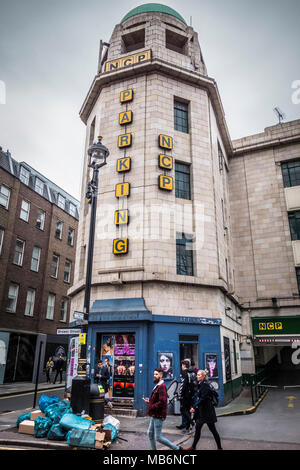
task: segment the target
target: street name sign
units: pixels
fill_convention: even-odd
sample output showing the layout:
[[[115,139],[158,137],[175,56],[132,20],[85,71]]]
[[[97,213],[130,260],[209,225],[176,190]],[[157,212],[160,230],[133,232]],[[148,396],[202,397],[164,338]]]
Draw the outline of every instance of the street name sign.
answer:
[[[82,330],[78,328],[61,328],[57,329],[57,335],[79,335],[81,332],[82,334]]]

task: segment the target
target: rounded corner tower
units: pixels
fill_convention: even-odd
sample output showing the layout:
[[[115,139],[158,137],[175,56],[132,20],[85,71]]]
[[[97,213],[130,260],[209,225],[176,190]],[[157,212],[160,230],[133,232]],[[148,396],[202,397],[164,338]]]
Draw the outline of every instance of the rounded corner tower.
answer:
[[[220,404],[227,401],[226,376],[228,369],[228,355],[227,340],[231,342],[241,334],[241,325],[229,325],[225,308],[236,311],[238,303],[235,298],[228,193],[228,161],[232,148],[216,83],[207,74],[197,34],[176,11],[164,5],[150,3],[130,10],[115,27],[109,43],[101,43],[97,73],[79,113],[87,129],[74,283],[69,292],[72,300],[71,312],[82,311],[85,283],[90,216],[90,206],[85,197],[91,176],[87,149],[99,134],[110,153],[107,164],[100,170],[94,255],[92,269],[91,305],[88,329],[88,371],[92,378],[97,360],[102,357],[107,341],[112,345],[109,353],[113,374],[109,393],[114,399],[127,398],[140,413],[146,412],[142,394],[151,390],[153,369],[158,366],[162,357],[166,358],[170,369],[164,374],[167,382],[180,376],[180,359],[191,358],[198,368],[206,369],[212,362],[211,377],[220,395]],[[238,362],[236,378],[241,379],[241,370]]]

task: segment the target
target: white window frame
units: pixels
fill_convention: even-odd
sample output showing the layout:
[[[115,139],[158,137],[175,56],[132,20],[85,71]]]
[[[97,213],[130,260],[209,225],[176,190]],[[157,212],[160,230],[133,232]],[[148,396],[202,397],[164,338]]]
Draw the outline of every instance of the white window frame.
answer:
[[[25,242],[23,239],[19,238],[17,238],[16,241],[14,253],[13,260],[13,264],[20,266],[24,265],[23,264],[24,253],[25,247]],[[17,251],[18,243],[19,242],[23,243],[22,244],[22,249],[19,251],[18,249]],[[16,257],[17,255],[19,259],[17,260],[15,259]]]
[[[21,205],[20,215],[20,219],[22,219],[24,221],[28,222],[29,218],[30,210],[30,203],[28,201],[24,200],[22,200]],[[26,207],[27,204],[27,209]]]
[[[33,248],[31,262],[31,270],[35,272],[38,272],[39,270],[40,258],[41,252],[41,248],[37,246],[34,246]],[[36,250],[38,250],[38,257],[34,257],[35,251]],[[35,261],[37,264],[37,270],[33,265],[33,264]]]
[[[57,220],[56,225],[55,234],[55,238],[62,240],[60,239],[62,239],[63,227],[63,222],[59,220]],[[59,225],[62,228],[58,228]]]
[[[74,246],[75,231],[76,230],[71,227],[69,227],[68,232],[68,237],[67,241],[69,246]],[[73,235],[70,235],[70,231],[71,233]]]
[[[52,258],[50,270],[50,275],[51,277],[56,279],[58,278],[58,274],[59,266],[60,256],[58,254],[54,253],[53,252]],[[55,267],[55,274],[52,274],[52,270],[54,266],[54,258],[56,258]]]
[[[64,275],[64,282],[69,283],[70,283],[71,279],[72,261],[68,259],[65,260]],[[66,273],[67,275],[67,280],[66,277]]]
[[[59,207],[64,210],[65,210],[66,199],[63,195],[59,194],[58,193],[57,203],[58,207]]]
[[[54,318],[55,302],[56,297],[55,294],[49,293],[48,298],[47,306],[46,319],[51,320],[55,319]]]
[[[28,186],[29,185],[30,171],[24,167],[22,166],[21,165],[20,174],[20,181],[23,183]]]
[[[66,297],[62,297],[61,301],[60,318],[60,322],[64,322],[64,324],[67,320],[68,304],[68,299]]]
[[[44,191],[44,182],[40,179],[37,177],[36,176],[35,183],[35,190],[38,194],[43,195]]]
[[[3,246],[4,236],[5,231],[4,229],[0,227],[0,254],[1,256]]]
[[[36,290],[32,288],[28,288],[27,292],[25,310],[24,315],[32,317],[34,313],[35,296]]]
[[[15,313],[16,312],[17,302],[19,290],[19,285],[15,283],[11,282],[9,286],[8,293],[8,300],[12,300],[13,301],[12,308],[6,307],[6,310],[10,312]],[[11,288],[15,289],[13,293],[11,293]]]
[[[41,209],[38,209],[38,215],[36,221],[36,227],[40,229],[40,230],[44,230],[45,222],[46,212]],[[39,220],[40,222],[40,227],[39,224]]]
[[[0,188],[0,205],[4,207],[6,209],[8,209],[9,205],[10,198],[11,192],[10,187],[9,189],[6,185],[2,184]],[[6,195],[4,191],[8,191]]]
[[[76,217],[76,205],[74,205],[74,204],[70,202],[69,205],[69,214],[74,217]]]

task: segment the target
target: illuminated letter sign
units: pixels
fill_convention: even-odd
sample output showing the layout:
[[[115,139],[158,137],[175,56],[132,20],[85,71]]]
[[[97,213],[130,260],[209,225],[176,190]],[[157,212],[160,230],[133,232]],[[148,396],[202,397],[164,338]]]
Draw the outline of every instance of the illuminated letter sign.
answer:
[[[130,184],[128,183],[120,183],[116,185],[115,190],[115,196],[118,197],[129,196],[130,192]]]
[[[131,158],[129,157],[125,157],[117,160],[117,171],[120,172],[125,172],[130,171],[131,167]]]
[[[119,124],[122,125],[128,124],[132,122],[132,119],[133,115],[132,111],[127,111],[119,114]]]
[[[124,210],[119,210],[115,211],[115,224],[117,225],[121,225],[128,224],[129,222],[129,213],[128,209],[122,209]]]
[[[174,169],[173,168],[173,159],[172,157],[167,155],[162,154],[160,155],[159,156],[159,167],[163,169],[170,170]]]
[[[170,191],[174,190],[173,189],[173,178],[168,176],[163,175],[159,175],[159,188],[162,189]]]
[[[131,89],[123,91],[120,94],[120,101],[121,103],[128,102],[133,100],[133,90]]]
[[[159,135],[159,147],[169,149],[167,150],[171,150],[173,147],[173,141],[172,137],[164,135]]]
[[[118,136],[118,147],[121,148],[127,147],[131,146],[132,142],[132,134],[130,133],[126,134],[125,134]]]
[[[126,254],[128,251],[128,239],[124,238],[122,239],[114,239],[113,242],[113,253],[117,255],[122,254]]]

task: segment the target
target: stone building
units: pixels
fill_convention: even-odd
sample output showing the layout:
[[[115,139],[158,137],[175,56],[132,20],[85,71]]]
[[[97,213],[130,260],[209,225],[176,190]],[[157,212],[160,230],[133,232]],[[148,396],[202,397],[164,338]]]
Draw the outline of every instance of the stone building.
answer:
[[[239,347],[242,336],[241,311],[235,289],[232,238],[229,197],[229,159],[232,153],[232,147],[217,86],[214,80],[208,76],[197,34],[176,11],[164,6],[151,3],[137,8],[128,13],[115,28],[109,43],[99,62],[99,69],[79,114],[87,126],[86,149],[100,134],[110,153],[107,165],[101,169],[92,278],[91,307],[87,348],[89,373],[93,379],[96,361],[107,351],[114,372],[110,393],[115,398],[134,398],[134,407],[142,412],[145,406],[141,396],[151,390],[153,369],[165,361],[167,383],[180,376],[180,360],[188,357],[195,362],[196,367],[209,369],[211,380],[219,392],[221,403],[227,402],[240,392],[242,375]],[[86,151],[73,288],[68,291],[72,301],[71,311],[82,311],[85,282],[85,273],[90,217],[89,205],[85,199],[87,184],[91,177]],[[134,364],[136,373],[131,377],[128,371]]]
[[[67,337],[57,336],[57,329],[68,325],[70,314],[70,302],[66,292],[72,283],[75,261],[75,250],[79,212],[79,205],[78,201],[38,172],[25,162],[17,162],[9,152],[4,152],[0,147],[0,262],[1,266],[0,281],[0,342],[1,348],[0,383],[4,383],[34,380],[36,371],[41,342],[41,379],[46,360],[60,351],[66,356],[68,345]]]

